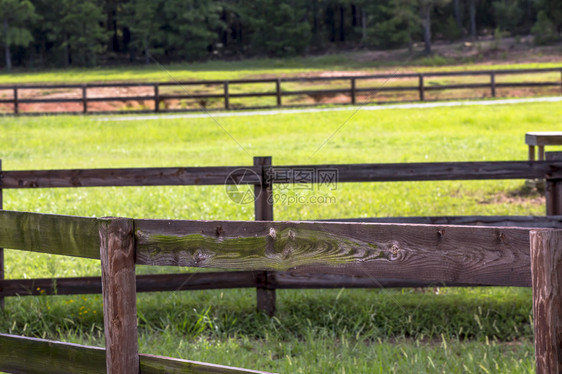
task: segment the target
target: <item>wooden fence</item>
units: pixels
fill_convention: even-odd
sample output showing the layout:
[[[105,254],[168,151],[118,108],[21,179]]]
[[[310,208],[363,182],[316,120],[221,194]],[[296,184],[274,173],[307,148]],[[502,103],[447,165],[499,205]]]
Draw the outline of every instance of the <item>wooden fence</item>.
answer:
[[[0,371],[11,373],[102,373],[106,371],[111,374],[146,373],[263,373],[255,371],[138,353],[135,270],[135,257],[139,252],[133,238],[139,234],[132,219],[110,218],[103,219],[49,215],[17,212],[0,211],[0,245],[15,249],[101,260],[105,343],[107,349],[8,335],[0,333]]]
[[[171,100],[185,100],[192,99],[201,101],[218,99],[223,101],[222,108],[206,109],[211,110],[259,109],[286,106],[283,101],[284,97],[298,96],[321,97],[340,95],[349,96],[348,104],[355,105],[360,103],[360,95],[371,95],[383,92],[416,92],[418,101],[428,101],[427,92],[450,90],[467,90],[484,89],[489,90],[490,97],[496,97],[498,89],[511,88],[550,87],[562,87],[562,67],[558,68],[491,70],[448,72],[438,72],[395,74],[382,74],[324,77],[302,77],[267,79],[253,79],[222,81],[203,81],[163,82],[62,84],[0,85],[0,91],[12,91],[12,98],[0,97],[0,104],[12,104],[12,114],[43,114],[80,113],[87,114],[173,112],[198,111],[202,108],[188,109],[166,109],[161,107],[161,103]],[[96,102],[131,102],[134,101],[153,102],[153,110],[136,110],[92,111],[88,104]],[[81,105],[82,110],[70,112],[21,111],[21,104],[46,104],[72,103]],[[89,96],[87,91],[105,88],[143,88],[152,90],[152,94],[129,96]],[[498,82],[497,77],[516,76],[527,74],[551,73],[560,71],[561,77],[558,81],[510,82]],[[34,98],[22,97],[22,93],[31,90],[61,90],[59,89],[78,90],[82,93],[79,97],[53,98]],[[336,82],[348,81],[349,85],[345,88],[290,90],[284,88],[282,84]],[[489,77],[487,82],[452,84],[427,84],[427,79],[440,77]],[[161,92],[164,87],[183,87],[203,86],[208,87],[221,87],[222,93],[179,93],[165,94]],[[238,107],[231,105],[231,99],[254,98],[263,97],[275,98],[275,106],[248,106]],[[271,84],[272,89],[264,92],[232,92],[231,85],[254,85],[257,84]],[[387,81],[400,79],[416,79],[417,85],[386,85]],[[360,81],[383,80],[378,86],[358,87]],[[400,101],[414,101],[414,98],[409,97]],[[302,106],[291,104],[291,107]]]
[[[49,188],[64,187],[190,185],[218,185],[233,183],[253,185],[256,198],[254,205],[256,221],[274,221],[274,211],[271,201],[273,185],[280,183],[301,183],[308,182],[293,176],[298,171],[335,171],[337,183],[360,182],[528,179],[538,178],[547,180],[547,201],[546,212],[549,217],[436,217],[362,218],[355,221],[437,224],[509,226],[562,228],[562,203],[562,162],[558,152],[547,152],[548,161],[415,163],[393,164],[295,165],[283,166],[272,166],[271,157],[255,157],[253,166],[113,169],[47,170],[2,171],[0,175],[0,197],[3,189]],[[310,274],[300,271],[274,269],[274,271],[247,271],[144,275],[137,275],[137,292],[216,289],[225,288],[256,288],[258,309],[270,315],[275,313],[275,290],[297,288],[362,288],[419,287],[440,285],[455,286],[469,285],[460,279],[450,279],[445,283],[436,283],[432,280],[398,278],[392,275],[384,276],[380,274],[375,278],[361,274]],[[0,249],[0,297],[20,295],[38,295],[38,289],[47,294],[83,294],[100,293],[102,289],[101,277],[91,277],[44,279],[4,279],[3,253]],[[491,285],[484,278],[480,278],[477,285]],[[530,282],[522,282],[519,286],[530,286]],[[321,183],[319,179],[313,179],[311,183]],[[335,219],[333,221],[354,221],[350,220]]]
[[[0,334],[0,370],[10,373],[36,372],[49,373],[84,373],[103,372],[104,362],[108,373],[128,374],[174,372],[207,373],[230,373],[257,372],[188,361],[138,354],[135,264],[204,267],[250,271],[284,271],[291,268],[299,274],[367,275],[371,277],[394,277],[405,280],[428,282],[461,282],[468,285],[533,286],[536,368],[539,373],[559,372],[562,367],[562,335],[557,332],[562,321],[562,273],[558,267],[562,260],[562,230],[525,228],[341,222],[278,222],[143,220],[120,218],[88,218],[5,211],[0,211],[0,246],[21,250],[97,259],[101,260],[104,321],[105,349]]]

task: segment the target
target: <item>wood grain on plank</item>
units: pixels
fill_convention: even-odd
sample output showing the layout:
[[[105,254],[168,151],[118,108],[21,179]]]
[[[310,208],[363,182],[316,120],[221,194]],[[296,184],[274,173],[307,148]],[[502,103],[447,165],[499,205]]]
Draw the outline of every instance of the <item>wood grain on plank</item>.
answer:
[[[99,230],[100,242],[100,253],[102,273],[102,285],[107,372],[109,374],[139,374],[139,368],[137,324],[136,299],[135,264],[134,224],[132,219],[118,218],[102,219]]]
[[[355,275],[411,280],[518,286],[527,286],[531,285],[528,229],[493,227],[410,225],[392,224],[305,222],[255,222],[136,220],[137,264],[206,267],[245,270],[285,270],[295,268],[306,273],[321,273]]]
[[[551,131],[549,132],[530,132],[526,133],[525,138],[525,144],[535,146],[542,145],[562,145],[562,132],[558,131]]]
[[[532,282],[533,292],[533,307],[535,339],[535,352],[537,373],[558,373],[562,371],[562,249],[562,230],[549,230],[547,231],[534,231],[530,232],[531,248]]]
[[[540,228],[562,228],[562,216],[558,215],[552,216],[421,216],[399,217],[375,217],[334,219],[322,220],[328,222],[359,222],[382,223],[397,223],[455,225],[490,226],[515,227]]]
[[[562,161],[539,162],[517,161],[494,161],[492,162],[455,162],[421,163],[369,164],[300,165],[273,166],[268,173],[273,176],[282,175],[283,180],[273,177],[272,183],[287,183],[287,178],[292,181],[291,173],[301,170],[312,170],[326,173],[330,172],[337,173],[337,182],[377,182],[410,181],[464,180],[528,179],[533,178],[562,178]]]
[[[489,286],[490,284],[483,283],[479,284],[471,283],[426,281],[422,281],[375,277],[368,274],[358,275],[323,274],[286,271],[284,272],[268,272],[268,284],[275,289],[317,289],[362,288],[366,289],[377,288],[384,289],[388,288],[433,287],[445,286],[449,287],[480,286]]]
[[[267,372],[251,370],[207,363],[172,358],[145,354],[141,355],[141,362],[140,373],[143,374],[223,374],[239,374],[243,373],[256,374],[268,374]]]
[[[212,272],[136,275],[136,292],[176,291],[191,290],[244,288],[256,287],[257,283],[255,272],[245,271],[236,272]],[[12,279],[0,281],[0,296],[21,296],[44,295],[102,294],[101,277],[74,277],[71,278]]]
[[[137,275],[136,284],[136,292],[153,292],[243,288],[254,288],[260,286],[273,289],[340,288],[397,288],[443,286],[454,287],[479,285],[484,286],[491,285],[483,282],[479,284],[472,283],[421,281],[372,277],[368,275],[349,275],[308,273],[287,271],[279,272],[232,271],[227,272],[179,273],[169,274]],[[76,277],[72,278],[12,279],[0,281],[0,296],[68,295],[85,294],[102,294],[101,277]],[[267,273],[267,279],[263,278]]]
[[[546,209],[546,216],[558,215],[562,214],[562,179],[550,179],[546,181],[545,187]],[[562,152],[546,152],[546,159],[549,161],[562,161]],[[544,157],[544,146],[542,150],[540,145],[539,148],[539,156],[541,156],[541,151],[542,151]],[[560,136],[562,139],[562,131]]]
[[[100,374],[106,372],[105,359],[105,352],[104,348],[90,347],[74,344],[4,334],[0,334],[0,371],[8,373],[49,374]]]
[[[98,374],[105,373],[105,349],[103,348],[59,342],[42,339],[24,337],[4,334],[0,334],[0,370],[7,373],[54,374]],[[140,374],[149,374],[177,373],[200,374],[236,374],[241,373],[268,374],[264,372],[173,358],[144,354],[140,354]]]
[[[182,185],[202,185],[247,184],[260,183],[248,169],[253,170],[253,167],[190,167],[103,169],[33,170],[11,171],[2,171],[0,188],[44,188],[67,187],[93,187],[116,186],[149,186]]]
[[[283,179],[273,178],[272,183],[287,183],[292,180],[291,173],[301,170],[308,170],[337,173],[336,182],[370,182],[460,180],[530,179],[535,178],[562,179],[562,161],[534,162],[520,161],[498,162],[459,162],[425,163],[373,164],[305,165],[274,166],[267,170],[269,175],[283,175]],[[260,175],[261,167],[194,167],[158,168],[98,169],[38,170],[3,171],[0,180],[0,188],[44,188],[67,187],[138,186],[187,185],[255,184],[260,182],[250,170]]]
[[[14,249],[70,256],[99,259],[99,249],[98,220],[94,218],[79,217],[10,211],[0,210],[0,247]]]

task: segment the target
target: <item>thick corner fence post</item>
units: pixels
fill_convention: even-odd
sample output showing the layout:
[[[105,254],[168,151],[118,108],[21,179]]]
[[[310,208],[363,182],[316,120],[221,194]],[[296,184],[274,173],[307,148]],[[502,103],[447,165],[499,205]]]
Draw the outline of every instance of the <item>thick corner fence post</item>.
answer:
[[[254,185],[255,207],[255,221],[273,221],[273,206],[272,185],[266,168],[272,165],[272,157],[254,157],[254,166],[262,166],[261,179],[261,184]],[[268,284],[272,273],[266,272],[260,272],[257,277],[258,286],[257,291],[257,309],[262,312],[270,316],[275,315],[276,293],[275,289],[270,288]]]
[[[108,374],[139,374],[139,363],[137,329],[136,296],[134,223],[132,219],[118,218],[105,218],[100,220],[99,234],[100,238],[100,254],[102,273],[102,285],[104,320],[104,328],[106,348],[106,366]]]
[[[530,232],[533,299],[534,332],[535,342],[536,372],[540,374],[547,373],[558,373],[562,371],[562,270],[562,230],[538,230]]]
[[[558,215],[562,215],[562,179],[547,179],[545,187],[546,203],[546,215],[549,216]],[[547,161],[562,161],[562,152],[547,152],[545,157]]]

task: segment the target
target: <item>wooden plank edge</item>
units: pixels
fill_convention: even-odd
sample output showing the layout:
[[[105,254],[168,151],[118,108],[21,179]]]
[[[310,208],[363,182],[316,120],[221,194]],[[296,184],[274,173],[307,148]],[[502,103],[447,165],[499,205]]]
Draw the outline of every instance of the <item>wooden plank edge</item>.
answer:
[[[163,266],[181,266],[253,271],[284,271],[292,269],[307,273],[354,275],[360,276],[367,274],[383,278],[469,283],[473,284],[484,283],[497,285],[530,286],[529,229],[509,227],[434,225],[373,223],[250,221],[204,221],[136,220],[137,264]]]
[[[446,287],[467,287],[494,286],[496,285],[483,282],[477,283],[472,283],[433,281],[421,281],[393,278],[379,278],[366,275],[360,276],[334,274],[298,273],[288,272],[273,272],[269,273],[268,286],[275,289],[336,289],[347,288],[370,289],[405,288]],[[520,286],[519,284],[513,286]]]
[[[552,216],[417,216],[395,217],[369,217],[361,218],[325,219],[317,221],[330,222],[337,222],[392,223],[425,224],[454,225],[489,226],[511,227],[530,228],[562,228],[562,215],[554,215]]]
[[[451,287],[495,286],[492,284],[431,281],[421,281],[393,278],[381,278],[361,276],[330,274],[296,274],[288,272],[269,272],[269,277],[266,288],[275,289],[294,289],[373,288],[395,288],[430,287],[438,286]],[[206,273],[141,275],[137,275],[137,292],[163,292],[225,289],[256,288],[260,282],[256,279],[259,272],[245,271],[219,272]],[[66,295],[101,294],[101,277],[77,277],[71,278],[12,279],[0,281],[0,296],[9,297],[17,296]]]
[[[103,348],[49,340],[4,334],[0,334],[0,370],[9,373],[73,374],[78,372],[84,374],[105,372],[105,349]],[[209,374],[234,374],[238,373],[271,374],[266,372],[180,359],[146,354],[140,354],[140,373],[145,374],[178,373]]]
[[[260,182],[254,174],[261,175],[261,169],[254,166],[236,166],[232,167],[199,167],[95,169],[27,170],[2,172],[0,180],[0,188],[8,189],[33,188],[92,187],[125,186],[213,185],[230,184],[255,184]],[[492,161],[488,162],[448,162],[426,163],[364,164],[304,165],[271,166],[267,173],[271,175],[286,175],[287,171],[302,170],[315,170],[335,173],[336,178],[333,182],[392,182],[415,181],[522,179],[537,178],[562,178],[562,161],[552,161],[531,162],[526,161]],[[273,177],[271,183],[298,183]],[[305,180],[304,183],[317,182]]]
[[[75,187],[152,186],[216,185],[233,184],[254,184],[260,182],[257,175],[261,175],[261,168],[256,168],[252,166],[213,166],[211,167],[176,167],[154,168],[126,168],[104,169],[67,169],[45,170],[16,170],[2,171],[0,179],[0,188],[7,189],[34,188],[68,188]]]
[[[149,292],[172,291],[245,288],[252,288],[257,286],[256,273],[251,271],[238,271],[234,272],[212,272],[190,273],[155,274],[136,275],[136,292]],[[56,295],[95,294],[101,294],[101,277],[73,277],[71,278],[48,278],[26,279],[11,279],[0,281],[0,296],[23,296]]]
[[[0,247],[12,249],[95,259],[99,259],[100,242],[98,233],[99,219],[95,218],[72,216],[0,210]]]

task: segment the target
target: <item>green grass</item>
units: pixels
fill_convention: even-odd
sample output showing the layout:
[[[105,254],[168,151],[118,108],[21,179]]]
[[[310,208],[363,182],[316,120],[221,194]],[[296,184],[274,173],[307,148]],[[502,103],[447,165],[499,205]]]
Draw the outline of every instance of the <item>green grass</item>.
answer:
[[[273,320],[255,312],[255,290],[234,290],[144,294],[138,296],[140,348],[143,352],[288,373],[457,372],[531,372],[534,368],[530,290],[514,288],[441,288],[437,294],[431,290],[320,290],[278,291],[278,314]],[[361,111],[351,118],[353,111],[218,118],[223,130],[211,119],[162,119],[143,121],[100,121],[91,117],[0,118],[0,154],[4,170],[64,168],[228,165],[251,165],[253,156],[273,155],[274,164],[349,163],[443,161],[524,160],[528,154],[523,138],[526,131],[562,130],[560,103],[399,110]],[[544,203],[537,194],[523,194],[523,181],[474,181],[468,182],[372,183],[339,184],[337,190],[299,191],[278,186],[275,193],[332,196],[336,201],[329,204],[275,204],[276,220],[413,215],[544,214]],[[223,187],[132,187],[116,188],[4,190],[5,209],[91,216],[118,216],[189,219],[253,219],[253,205],[238,205],[228,199]],[[8,297],[5,311],[0,318],[0,331],[103,346],[102,309],[100,296]],[[99,275],[99,262],[15,251],[6,251],[6,275],[10,278]],[[140,273],[170,270],[139,267]]]
[[[156,63],[146,66],[126,67],[54,69],[39,71],[17,70],[13,72],[0,74],[0,84],[19,83],[50,83],[54,82],[77,83],[112,81],[166,81],[189,80],[219,80],[279,76],[287,76],[308,73],[320,73],[328,70],[343,71],[362,70],[366,72],[375,72],[380,71],[396,73],[412,71],[426,72],[431,71],[451,71],[501,69],[534,68],[560,67],[559,63],[550,62],[538,63],[511,63],[481,64],[467,63],[456,65],[450,65],[455,61],[439,58],[422,58],[409,60],[407,56],[400,60],[405,62],[395,61],[373,60],[362,58],[359,53],[348,53],[321,56],[280,59],[261,58],[238,61],[211,61],[198,63],[162,65]]]

